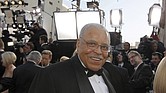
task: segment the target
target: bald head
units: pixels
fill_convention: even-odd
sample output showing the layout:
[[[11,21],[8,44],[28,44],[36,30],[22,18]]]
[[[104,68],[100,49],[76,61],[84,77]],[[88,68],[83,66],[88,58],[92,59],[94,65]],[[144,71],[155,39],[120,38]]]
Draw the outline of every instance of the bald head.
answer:
[[[107,30],[103,25],[95,23],[91,23],[87,24],[82,28],[80,33],[79,38],[84,36],[86,32],[94,30],[97,31],[101,31],[105,33],[108,37],[108,38],[110,42],[110,36]]]

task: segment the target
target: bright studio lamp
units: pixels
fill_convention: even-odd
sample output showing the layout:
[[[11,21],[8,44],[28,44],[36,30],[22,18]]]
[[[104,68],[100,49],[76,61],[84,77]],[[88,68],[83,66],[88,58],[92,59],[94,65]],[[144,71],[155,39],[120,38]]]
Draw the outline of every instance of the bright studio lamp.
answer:
[[[152,5],[149,10],[148,19],[149,25],[155,27],[159,27],[159,25],[161,14],[161,8],[160,4],[156,4],[156,3]]]
[[[114,9],[110,11],[110,23],[112,27],[119,28],[122,24],[122,10],[120,9]]]

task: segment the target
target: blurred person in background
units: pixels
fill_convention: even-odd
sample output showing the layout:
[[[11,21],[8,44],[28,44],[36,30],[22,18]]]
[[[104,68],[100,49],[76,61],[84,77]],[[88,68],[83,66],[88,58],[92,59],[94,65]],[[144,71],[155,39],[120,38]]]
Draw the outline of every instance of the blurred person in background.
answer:
[[[4,50],[7,51],[14,51],[13,39],[10,38],[10,34],[8,30],[3,30],[2,33],[2,37],[1,37],[4,43],[4,47],[5,45]],[[10,45],[11,42],[12,45]]]
[[[17,58],[15,54],[13,53],[15,52],[9,52],[11,51],[7,52],[4,52],[2,55],[2,64],[5,68],[5,71],[2,77],[3,78],[7,77],[12,78],[14,69],[16,68],[14,65],[15,62]],[[11,93],[9,92],[11,91],[7,90],[3,92],[0,93]]]
[[[50,65],[52,63],[50,63],[52,59],[52,52],[49,50],[43,50],[41,54],[42,55],[42,59],[39,65],[44,68]]]
[[[47,37],[47,33],[46,30],[39,25],[39,23],[34,23],[32,28],[27,28],[30,30],[31,36],[30,40],[29,41],[34,43],[35,49],[34,47],[35,51],[40,45],[39,41],[39,37],[42,35],[46,35]]]
[[[1,82],[0,92],[5,91],[3,90],[10,89],[8,90],[12,93],[28,93],[28,91],[32,81],[37,73],[42,69],[38,64],[41,62],[42,58],[42,57],[40,53],[41,52],[36,51],[32,51],[27,57],[27,61],[26,63],[19,66],[15,68],[13,72],[13,76],[12,78],[8,77],[3,77],[3,80],[1,80],[0,84]]]
[[[134,66],[134,70],[135,70],[129,81],[129,82],[131,89],[131,93],[145,93],[149,92],[150,89],[153,76],[153,73],[151,67],[147,64],[144,63],[141,56],[138,52],[133,50],[134,51],[130,51],[128,54],[128,57],[130,61],[130,63]]]
[[[38,51],[41,52],[44,50],[50,50],[50,45],[48,43],[48,39],[46,35],[41,35],[39,38],[39,42],[40,46],[38,47],[37,48]]]
[[[159,52],[156,52],[152,53],[152,55],[151,64],[150,64],[153,71],[155,73],[158,66],[158,65],[162,59],[163,57],[163,55]]]
[[[26,57],[28,56],[30,52],[34,50],[34,44],[32,42],[28,42],[24,45],[19,46],[17,50],[16,49],[15,53],[17,57],[16,64],[15,65],[16,67],[20,65],[25,63],[27,61]]]
[[[129,60],[128,59],[128,54],[130,51],[130,43],[128,42],[124,42],[123,44],[123,48],[124,48],[122,52],[121,53],[123,57],[123,61],[126,62],[130,64]]]
[[[166,57],[164,57],[159,64],[155,74],[153,86],[154,93],[166,93],[166,86],[165,82],[166,78]]]
[[[123,61],[123,57],[124,58],[121,52],[119,51],[113,51],[113,63],[118,66],[124,68],[126,68],[128,72],[130,78],[134,72],[134,65],[133,67],[130,63]]]

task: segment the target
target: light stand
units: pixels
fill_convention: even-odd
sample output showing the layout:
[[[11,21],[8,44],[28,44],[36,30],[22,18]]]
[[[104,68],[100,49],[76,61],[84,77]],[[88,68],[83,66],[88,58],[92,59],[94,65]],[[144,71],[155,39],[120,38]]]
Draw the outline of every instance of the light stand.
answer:
[[[161,8],[160,4],[155,3],[155,4],[152,5],[149,10],[148,18],[148,22],[150,26],[153,26],[153,29],[151,37],[154,39],[159,40],[158,38],[159,30],[159,25],[161,14]]]
[[[120,45],[122,42],[121,30],[122,22],[122,10],[120,9],[112,9],[110,12],[110,23],[113,28],[115,28],[115,32],[114,32],[116,36],[116,38],[112,38],[112,41],[115,41],[117,43],[112,44],[116,50],[116,48],[121,48]],[[119,30],[118,32],[116,31]]]

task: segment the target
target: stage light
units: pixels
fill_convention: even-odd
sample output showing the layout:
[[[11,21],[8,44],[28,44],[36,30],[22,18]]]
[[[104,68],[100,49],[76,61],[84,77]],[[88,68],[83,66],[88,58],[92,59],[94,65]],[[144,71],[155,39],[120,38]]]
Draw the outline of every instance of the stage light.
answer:
[[[23,5],[23,1],[21,0],[19,0],[18,3],[19,5]]]
[[[3,6],[8,6],[9,8],[15,5],[24,5],[25,6],[29,4],[27,3],[26,3],[22,0],[17,0],[19,1],[13,0],[3,0],[5,1],[0,1],[0,7]]]
[[[8,0],[5,0],[4,3],[4,5],[8,6],[9,4]]]
[[[159,27],[159,25],[161,14],[161,8],[160,4],[154,3],[156,4],[154,4],[150,7],[148,17],[148,21],[150,26]]]
[[[12,1],[8,4],[13,5],[18,5],[18,2],[14,0],[10,0]]]
[[[96,23],[100,24],[100,18],[99,11],[72,11],[60,12],[56,11],[55,13],[54,11],[54,20],[56,24],[55,23],[56,30],[57,40],[73,40],[77,39],[79,34],[80,34],[81,29],[85,24],[90,23]],[[70,31],[70,33],[66,33],[66,31]],[[61,21],[64,20],[65,20],[65,22]],[[71,24],[73,25],[68,25]]]
[[[26,4],[23,0],[19,0],[18,3],[20,5],[24,5],[24,6],[29,4],[27,2]]]
[[[110,23],[112,27],[120,27],[122,24],[122,10],[120,9],[114,9],[110,11]]]
[[[38,7],[32,7],[33,9],[32,13],[36,15],[37,16],[41,15],[41,9]]]
[[[12,24],[13,29],[17,29],[17,25],[16,24]]]
[[[39,9],[38,7],[36,10],[37,13],[40,13],[41,11],[40,7]]]
[[[18,24],[18,28],[21,29],[23,29],[23,24]]]
[[[12,5],[15,5],[15,1],[13,0],[11,2]]]

